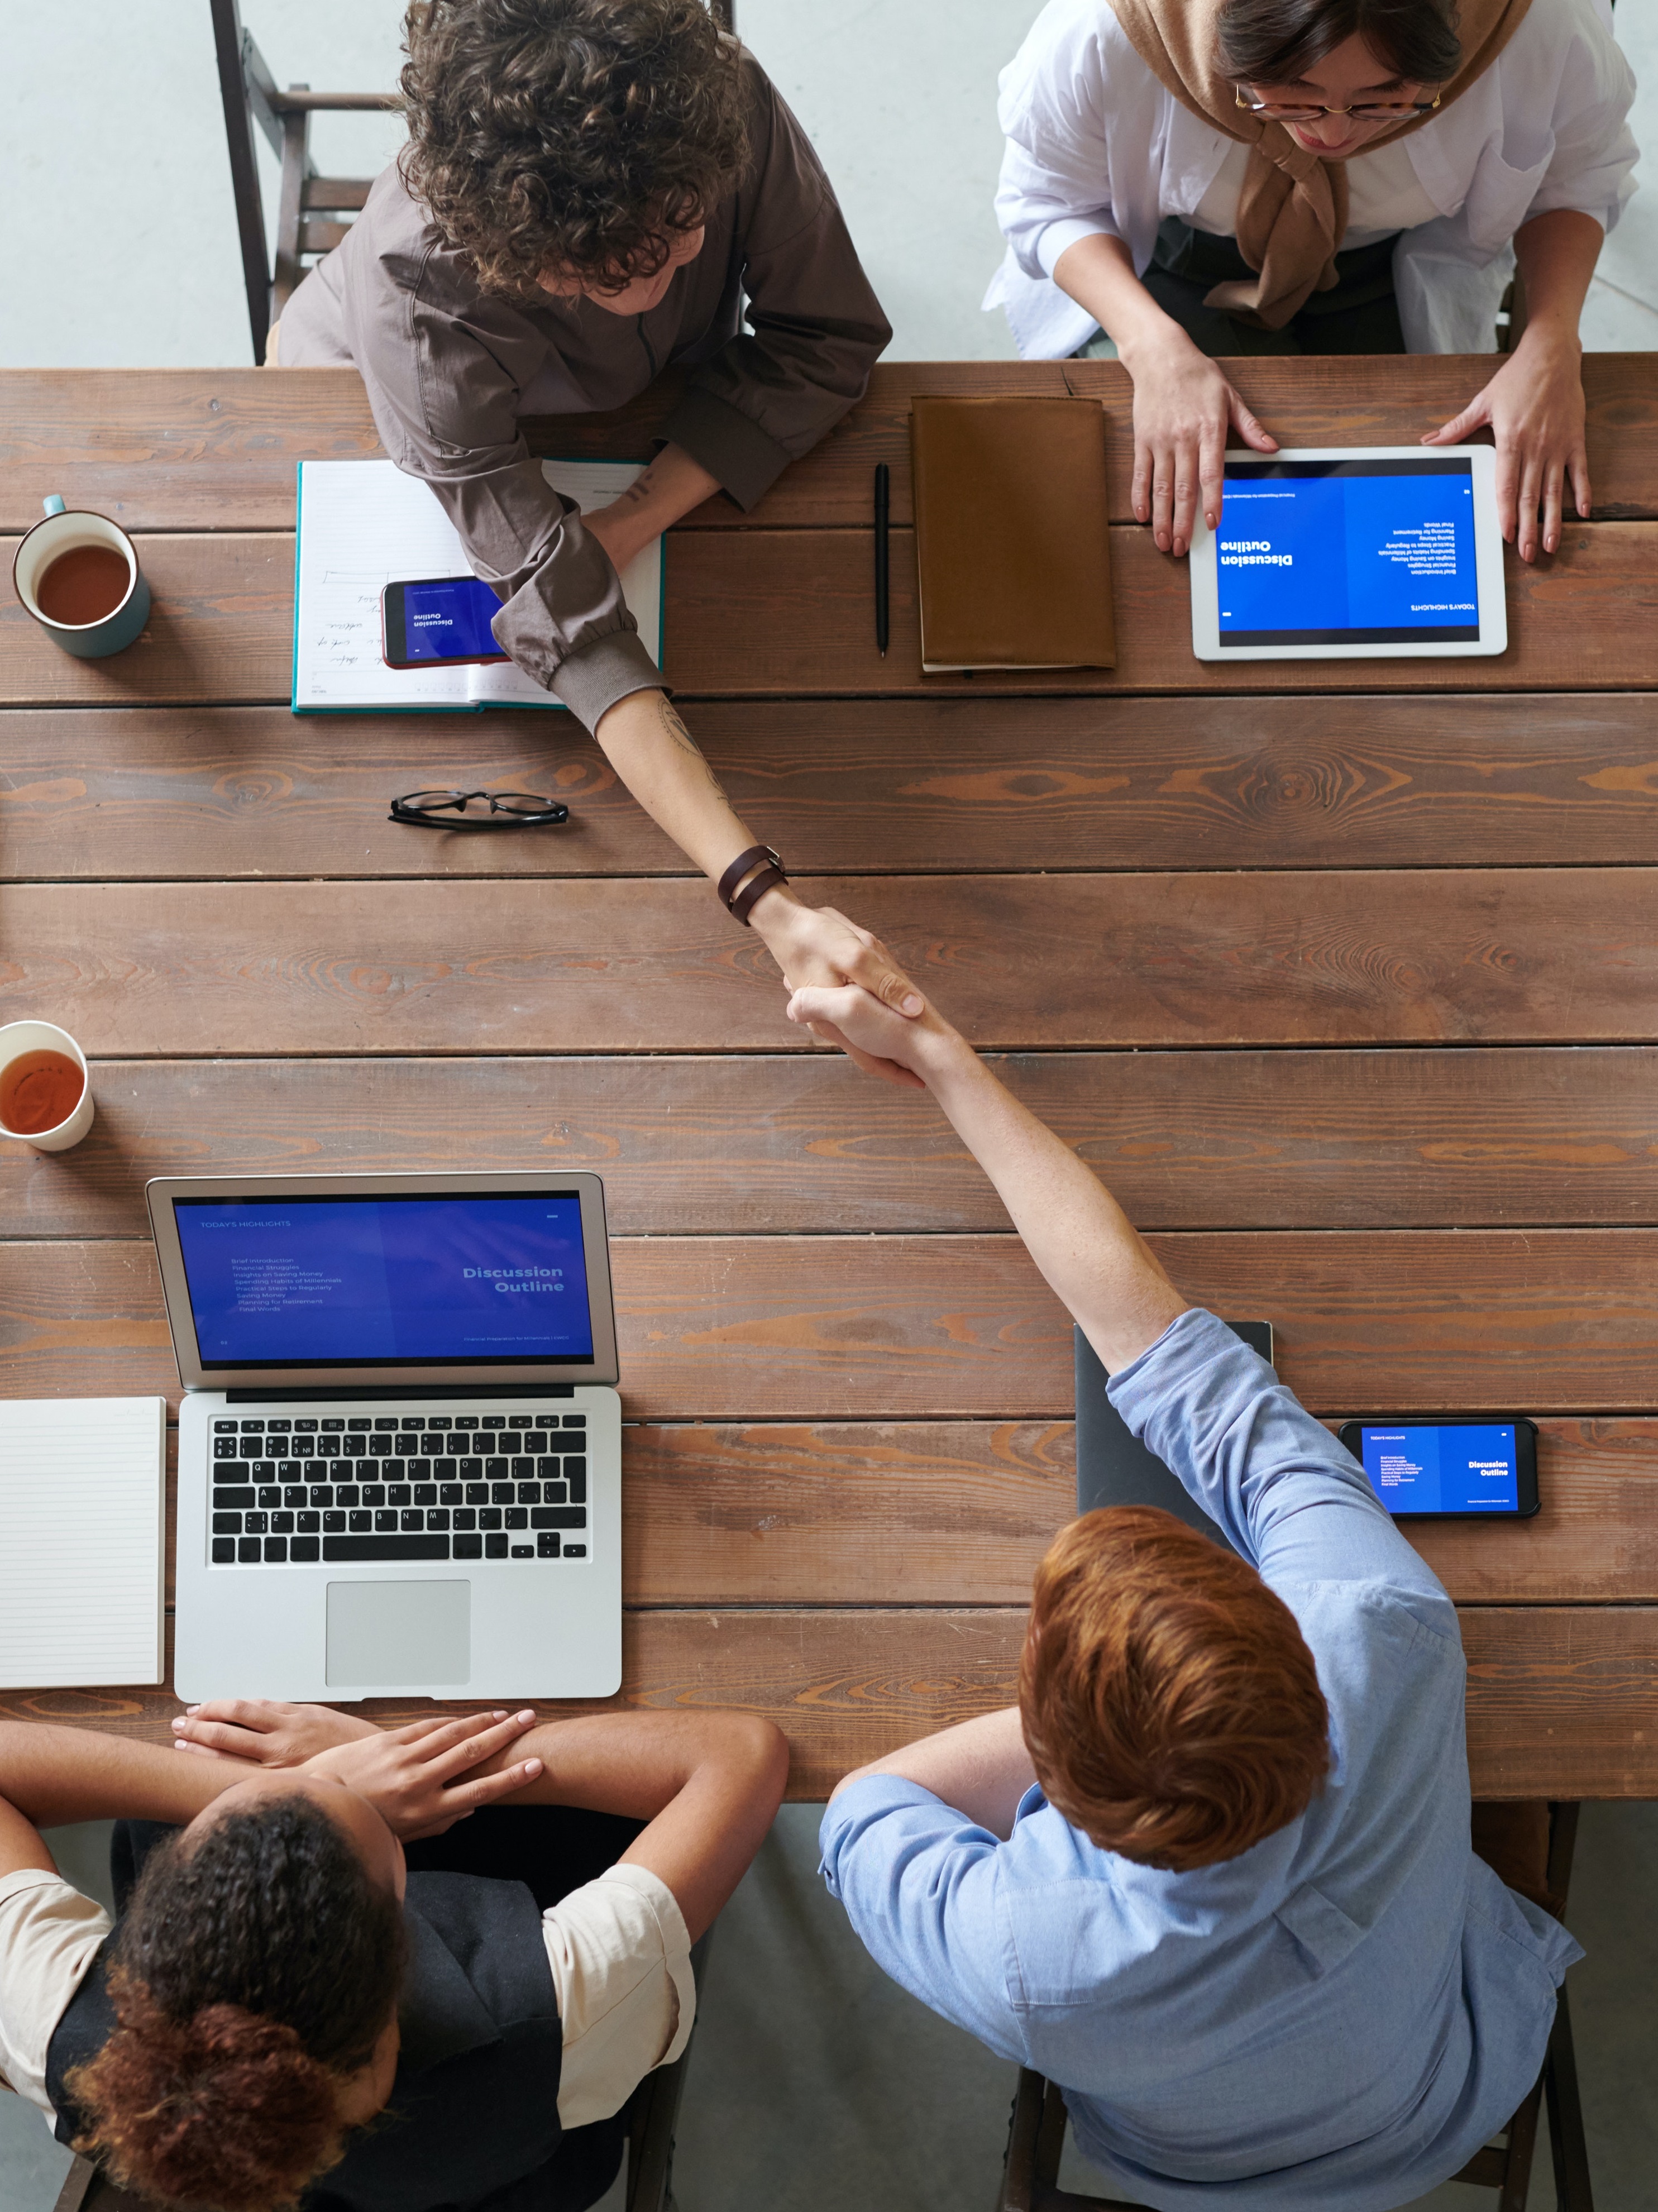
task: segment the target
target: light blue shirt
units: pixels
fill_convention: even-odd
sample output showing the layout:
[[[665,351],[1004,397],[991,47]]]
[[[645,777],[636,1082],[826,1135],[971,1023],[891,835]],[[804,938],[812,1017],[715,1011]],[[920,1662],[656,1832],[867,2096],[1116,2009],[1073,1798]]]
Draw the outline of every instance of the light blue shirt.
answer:
[[[1325,1790],[1301,1817],[1232,1861],[1188,1873],[1162,1872],[1099,1849],[1030,1790],[1004,1843],[913,1784],[877,1775],[852,1785],[826,1811],[821,1832],[824,1878],[872,1955],[896,1981],[991,2047],[1064,2086],[1078,2147],[1132,2197],[1161,2209],[1220,2203],[1241,2212],[1385,2212],[1449,2178],[1507,2119],[1537,2079],[1564,1972],[1583,1953],[1558,1922],[1509,1890],[1472,1851],[1464,1706],[1466,1670],[1455,1612],[1438,1581],[1394,1527],[1357,1464],[1254,1354],[1210,1314],[1190,1310],[1109,1384],[1111,1401],[1291,1607],[1313,1653],[1329,1711],[1333,1766]]]

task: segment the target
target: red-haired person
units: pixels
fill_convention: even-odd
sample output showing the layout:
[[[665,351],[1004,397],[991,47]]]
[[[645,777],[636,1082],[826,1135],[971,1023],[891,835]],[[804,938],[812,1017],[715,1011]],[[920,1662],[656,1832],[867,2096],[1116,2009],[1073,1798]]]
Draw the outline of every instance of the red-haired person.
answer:
[[[1474,1854],[1464,1727],[1465,1665],[1455,1613],[1437,1580],[1392,1523],[1357,1464],[1230,1329],[1184,1300],[1093,1173],[1010,1095],[934,1010],[909,1024],[853,987],[795,994],[792,1018],[924,1085],[992,1180],[1031,1255],[1111,1374],[1111,1401],[1243,1555],[1151,1508],[1095,1511],[1063,1529],[1037,1572],[1016,1707],[941,1732],[845,1778],[821,1826],[825,1878],[877,1961],[932,2008],[1063,2087],[1078,2146],[1134,2203],[1265,2212],[1375,2212],[1413,2199],[1455,2173],[1516,2107],[1539,2074],[1564,1972],[1582,1952],[1560,1923]],[[1503,1839],[1515,1869],[1541,1808],[1521,1808]],[[1520,1878],[1543,1883],[1542,1850]]]
[[[273,336],[272,360],[286,369],[353,364],[361,374],[382,444],[400,469],[426,482],[456,527],[474,569],[503,600],[492,625],[499,646],[586,723],[629,791],[714,884],[749,853],[726,891],[793,981],[859,980],[910,1012],[921,1002],[890,961],[878,964],[837,913],[809,908],[768,871],[760,843],[728,801],[669,697],[623,597],[620,573],[659,532],[722,490],[746,511],[858,401],[891,333],[809,138],[759,64],[697,0],[420,0],[409,9],[402,92],[410,136],[342,243],[295,290]],[[683,376],[653,461],[622,499],[585,519],[549,485],[528,450],[520,420],[617,409],[670,369]]]
[[[237,1701],[192,1709],[173,1750],[88,1731],[0,1723],[0,2083],[39,2106],[49,2124],[155,2212],[584,2212],[616,2178],[629,2099],[642,2076],[683,2050],[695,2008],[689,1949],[736,1886],[774,1814],[786,1770],[786,1747],[770,1723],[741,1714],[611,1715],[536,1726],[533,1712],[426,1721],[391,1733],[329,1709]],[[117,1922],[60,1878],[39,1828],[112,1816]]]

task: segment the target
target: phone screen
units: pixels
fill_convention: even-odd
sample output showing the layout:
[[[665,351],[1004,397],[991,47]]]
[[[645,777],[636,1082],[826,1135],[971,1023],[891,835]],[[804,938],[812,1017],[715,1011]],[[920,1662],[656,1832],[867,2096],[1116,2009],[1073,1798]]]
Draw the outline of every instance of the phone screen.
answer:
[[[489,626],[502,603],[491,587],[475,577],[465,576],[388,585],[383,595],[384,652],[387,664],[395,667],[415,667],[447,663],[504,660],[508,657],[497,645]]]
[[[1518,1513],[1529,1508],[1521,1489],[1535,1490],[1529,1427],[1522,1438],[1514,1424],[1376,1425],[1353,1423],[1344,1427],[1341,1437],[1361,1463],[1381,1502],[1394,1515]],[[1531,1480],[1522,1486],[1522,1455]]]

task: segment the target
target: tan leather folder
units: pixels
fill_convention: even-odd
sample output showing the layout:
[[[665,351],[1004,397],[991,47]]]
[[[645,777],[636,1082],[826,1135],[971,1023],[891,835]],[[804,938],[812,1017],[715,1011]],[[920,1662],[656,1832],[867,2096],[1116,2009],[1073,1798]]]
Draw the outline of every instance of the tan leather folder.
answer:
[[[911,443],[924,671],[1115,665],[1114,635],[1110,594],[1104,411],[1096,401],[1067,398],[922,398],[912,402]]]

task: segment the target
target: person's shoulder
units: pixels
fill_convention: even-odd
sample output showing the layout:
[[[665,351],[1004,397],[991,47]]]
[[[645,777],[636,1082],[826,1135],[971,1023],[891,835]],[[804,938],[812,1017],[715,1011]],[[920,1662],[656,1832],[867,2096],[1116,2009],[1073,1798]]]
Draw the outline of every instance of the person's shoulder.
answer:
[[[1041,83],[1051,89],[1063,88],[1084,99],[1091,90],[1123,82],[1157,88],[1156,77],[1139,54],[1108,0],[1049,0],[1029,30],[1007,76],[1030,84]]]
[[[1617,52],[1616,42],[1598,0],[1531,0],[1525,15],[1497,59],[1499,78],[1523,76],[1528,82],[1538,70],[1557,77],[1566,70],[1574,54]]]

